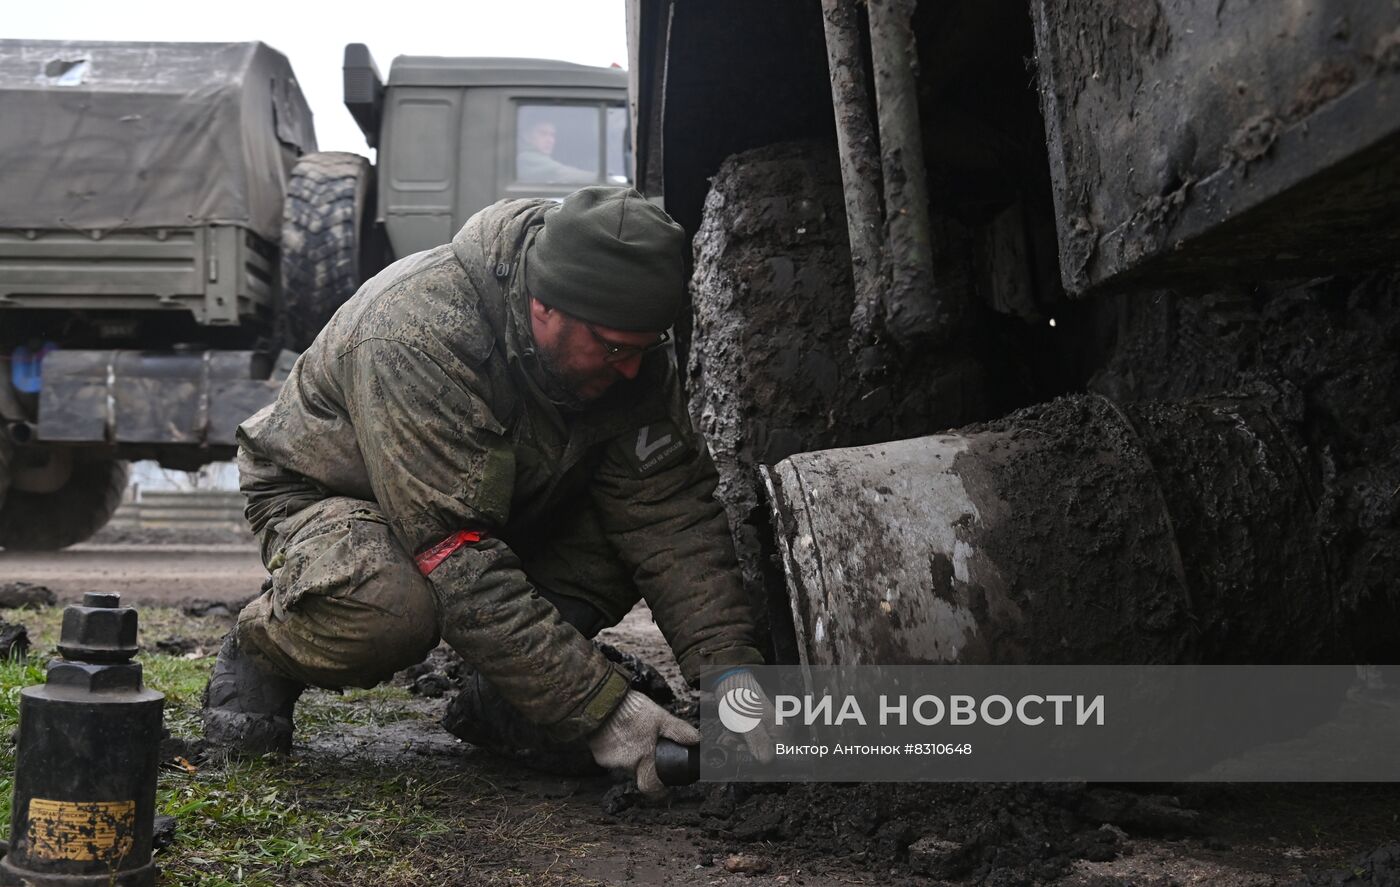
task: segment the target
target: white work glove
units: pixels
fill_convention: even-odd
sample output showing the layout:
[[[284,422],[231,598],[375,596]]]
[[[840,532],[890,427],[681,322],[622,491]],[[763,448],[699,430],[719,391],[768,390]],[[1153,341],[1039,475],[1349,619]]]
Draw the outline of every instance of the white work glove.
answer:
[[[668,713],[644,694],[630,689],[623,700],[598,730],[589,736],[587,741],[595,761],[604,768],[625,770],[635,773],[638,788],[645,794],[654,795],[665,791],[656,771],[655,755],[658,738],[664,737],[685,745],[697,745],[701,740],[701,735],[695,727]]]
[[[717,702],[733,690],[739,690],[738,699],[743,703],[741,707],[747,711],[752,711],[755,705],[761,710],[761,722],[751,730],[742,734],[742,738],[751,755],[760,763],[769,764],[775,757],[775,708],[751,671],[742,667],[726,673],[715,687],[715,697]]]

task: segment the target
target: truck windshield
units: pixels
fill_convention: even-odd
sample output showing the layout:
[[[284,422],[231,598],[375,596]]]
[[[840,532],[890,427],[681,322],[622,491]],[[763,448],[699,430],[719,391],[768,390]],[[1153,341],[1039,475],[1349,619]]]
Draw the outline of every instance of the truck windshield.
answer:
[[[520,104],[517,108],[516,125],[517,141],[516,180],[522,183],[539,184],[589,184],[607,181],[621,183],[628,181],[624,153],[626,134],[626,112],[622,107],[597,104]]]

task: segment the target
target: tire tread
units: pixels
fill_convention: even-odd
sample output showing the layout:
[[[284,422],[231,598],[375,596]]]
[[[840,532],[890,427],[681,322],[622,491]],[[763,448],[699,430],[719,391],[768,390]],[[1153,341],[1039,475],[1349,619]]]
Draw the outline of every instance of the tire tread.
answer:
[[[365,158],[348,152],[320,152],[302,157],[290,173],[284,205],[281,266],[285,325],[290,347],[303,351],[340,305],[363,283],[361,272],[362,231],[371,168]]]

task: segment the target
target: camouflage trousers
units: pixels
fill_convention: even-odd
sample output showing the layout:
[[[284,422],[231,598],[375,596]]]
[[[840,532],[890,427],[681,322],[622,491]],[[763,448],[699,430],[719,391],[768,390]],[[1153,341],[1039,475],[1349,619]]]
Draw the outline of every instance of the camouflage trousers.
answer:
[[[307,684],[324,688],[373,687],[402,669],[422,661],[437,644],[442,631],[437,593],[394,537],[378,504],[372,501],[336,496],[322,499],[257,528],[263,561],[271,573],[270,587],[240,611],[237,628],[240,647],[274,671]],[[539,593],[558,608],[562,617],[589,638],[603,628],[617,624],[641,596],[616,557],[588,503],[575,508],[561,509],[562,521],[536,537],[511,545]],[[250,494],[250,514],[261,504]],[[470,589],[453,589],[447,593],[470,593]]]

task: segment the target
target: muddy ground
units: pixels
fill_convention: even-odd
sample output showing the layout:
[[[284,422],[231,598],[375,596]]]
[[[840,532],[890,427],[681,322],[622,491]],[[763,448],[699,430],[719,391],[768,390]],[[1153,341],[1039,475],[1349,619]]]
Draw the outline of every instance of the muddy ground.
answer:
[[[370,783],[378,791],[399,792],[445,827],[431,834],[403,828],[380,831],[375,837],[397,860],[391,875],[375,874],[381,884],[476,883],[529,884],[882,884],[1235,885],[1400,884],[1400,786],[1198,786],[976,785],[703,785],[675,790],[656,803],[606,776],[564,777],[539,774],[453,738],[437,724],[451,696],[451,677],[458,673],[456,655],[440,647],[425,665],[396,677],[398,687],[427,689],[373,701],[343,703],[331,723],[303,724],[292,759],[282,771],[298,786],[301,805],[334,809]],[[147,648],[189,657],[210,656],[233,619],[227,607],[194,602],[183,610],[152,610],[142,642]],[[601,638],[654,664],[680,695],[679,708],[692,707],[674,662],[644,607]],[[345,884],[345,861],[259,874],[274,883]],[[194,860],[177,824],[176,842],[162,853],[167,869],[217,874],[217,864]],[[299,717],[337,704],[335,694],[315,691],[302,701]],[[207,770],[223,766],[187,743],[174,748]],[[295,826],[269,821],[267,838],[296,841]],[[355,706],[374,707],[374,717],[360,717]],[[5,610],[10,620],[23,620],[26,610]]]
[[[701,785],[674,790],[655,803],[606,778],[559,779],[511,769],[507,762],[456,743],[432,729],[407,728],[412,738],[363,737],[364,748],[389,751],[387,763],[419,758],[426,748],[446,770],[461,766],[497,774],[502,766],[521,795],[504,800],[508,808],[554,799],[553,825],[576,840],[604,836],[581,857],[521,859],[526,867],[546,865],[551,874],[615,884],[966,884],[1153,885],[1400,884],[1400,843],[1400,813],[1400,786],[1286,785],[1107,786],[1078,784],[885,784]],[[694,712],[693,696],[681,684],[678,668],[643,606],[600,639],[656,665],[678,695],[677,710]],[[450,674],[455,655],[441,647],[434,656],[437,673]],[[420,698],[423,717],[436,722],[442,708]]]
[[[185,541],[175,544],[137,544],[127,545],[87,543],[57,552],[0,551],[0,584],[23,581],[51,588],[60,601],[78,600],[85,591],[108,591],[121,593],[124,600],[168,604],[192,598],[240,599],[256,593],[266,575],[256,548],[249,544],[210,544]]]

